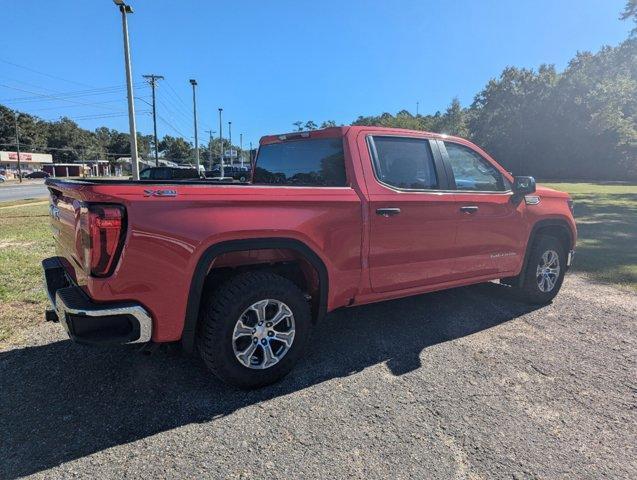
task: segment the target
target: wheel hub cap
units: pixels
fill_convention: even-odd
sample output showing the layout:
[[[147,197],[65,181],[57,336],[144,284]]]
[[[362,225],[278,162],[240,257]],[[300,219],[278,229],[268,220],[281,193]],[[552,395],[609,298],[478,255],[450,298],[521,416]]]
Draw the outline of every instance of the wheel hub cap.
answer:
[[[233,333],[233,350],[237,359],[243,366],[253,369],[266,369],[278,363],[288,352],[293,344],[295,333],[295,323],[292,311],[285,303],[274,299],[265,299],[254,303],[244,311],[236,323]]]
[[[553,250],[548,250],[543,253],[537,266],[536,273],[538,288],[543,292],[549,292],[554,289],[560,274],[560,268],[559,255]]]

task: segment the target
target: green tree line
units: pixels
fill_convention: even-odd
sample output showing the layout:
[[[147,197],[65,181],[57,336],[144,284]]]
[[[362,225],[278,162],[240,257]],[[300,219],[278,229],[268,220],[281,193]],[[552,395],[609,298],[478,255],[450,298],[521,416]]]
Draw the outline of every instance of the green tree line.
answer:
[[[528,174],[547,179],[580,179],[637,180],[637,38],[635,34],[616,47],[604,47],[595,54],[586,52],[578,53],[563,72],[557,72],[553,65],[542,65],[536,70],[512,67],[505,68],[498,78],[493,79],[475,96],[471,105],[463,109],[457,98],[453,99],[446,111],[415,115],[406,110],[374,116],[359,116],[351,125],[391,127],[436,132],[468,138],[488,151],[507,169],[521,175]],[[315,129],[317,124],[311,121],[293,123],[298,129]]]

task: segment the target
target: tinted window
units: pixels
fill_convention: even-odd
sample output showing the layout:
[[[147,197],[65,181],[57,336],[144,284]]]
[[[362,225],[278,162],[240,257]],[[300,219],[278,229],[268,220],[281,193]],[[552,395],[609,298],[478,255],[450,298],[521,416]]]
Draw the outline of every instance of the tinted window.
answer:
[[[457,190],[486,191],[504,191],[508,189],[501,173],[493,166],[479,155],[478,153],[467,147],[459,144],[445,142],[445,146],[449,157],[449,161],[454,175]]]
[[[177,168],[172,170],[172,174],[173,178],[178,179],[187,179],[198,178],[198,177],[196,169],[181,168]]]
[[[428,140],[423,139],[394,137],[374,137],[373,142],[376,150],[374,165],[377,177],[382,182],[395,187],[407,189],[434,189],[438,187],[438,181]]]
[[[151,169],[148,168],[141,171],[139,177],[140,175],[140,179],[150,179]]]
[[[261,146],[257,157],[253,184],[271,184],[301,186],[346,186],[346,180],[343,147],[341,138],[328,138],[326,139],[311,139],[278,143]]]

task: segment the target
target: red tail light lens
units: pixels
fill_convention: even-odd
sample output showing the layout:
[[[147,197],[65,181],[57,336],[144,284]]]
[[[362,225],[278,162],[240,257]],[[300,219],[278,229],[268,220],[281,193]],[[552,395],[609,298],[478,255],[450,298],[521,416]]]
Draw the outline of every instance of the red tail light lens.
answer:
[[[83,258],[85,271],[95,277],[106,277],[111,275],[117,263],[123,244],[125,233],[125,210],[123,206],[113,205],[90,204],[82,209],[81,219],[83,247]]]

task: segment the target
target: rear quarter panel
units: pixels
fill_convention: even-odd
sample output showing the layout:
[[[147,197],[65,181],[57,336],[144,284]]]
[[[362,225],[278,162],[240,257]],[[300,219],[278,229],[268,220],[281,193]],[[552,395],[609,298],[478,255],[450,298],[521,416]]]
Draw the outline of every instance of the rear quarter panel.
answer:
[[[128,220],[126,242],[114,274],[106,279],[88,278],[85,287],[93,299],[100,301],[135,300],[149,309],[155,321],[153,341],[174,341],[181,337],[192,276],[199,259],[209,246],[227,240],[270,237],[290,238],[302,241],[319,255],[327,267],[329,279],[328,311],[344,304],[356,293],[360,278],[361,248],[361,204],[357,193],[351,188],[327,188],[190,185],[169,187],[177,192],[177,197],[144,197],[140,186],[114,186],[96,186],[89,200],[114,201],[126,205]]]

